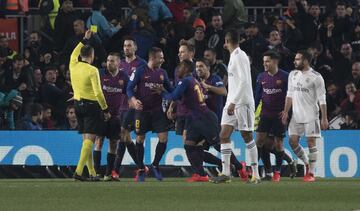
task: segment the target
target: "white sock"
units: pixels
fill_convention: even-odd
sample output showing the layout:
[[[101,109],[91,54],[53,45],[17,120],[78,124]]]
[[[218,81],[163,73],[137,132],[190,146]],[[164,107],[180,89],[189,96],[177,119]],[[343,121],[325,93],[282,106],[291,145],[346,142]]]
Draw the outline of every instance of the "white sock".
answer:
[[[307,164],[308,166],[309,162],[308,158],[304,150],[301,145],[299,145],[293,150],[294,152],[297,156],[297,157],[303,161],[306,166]]]
[[[230,176],[231,174],[230,168],[230,164],[231,152],[232,152],[231,147],[231,143],[224,143],[226,144],[221,144],[221,151],[222,169],[222,174],[227,175],[225,176]]]
[[[253,140],[248,143],[246,143],[246,146],[249,151],[250,157],[250,159],[252,170],[253,175],[257,178],[260,178],[258,170],[258,153],[256,144],[254,140]]]
[[[318,152],[316,147],[311,147],[313,148],[309,148],[309,173],[314,174],[315,172],[317,158]]]

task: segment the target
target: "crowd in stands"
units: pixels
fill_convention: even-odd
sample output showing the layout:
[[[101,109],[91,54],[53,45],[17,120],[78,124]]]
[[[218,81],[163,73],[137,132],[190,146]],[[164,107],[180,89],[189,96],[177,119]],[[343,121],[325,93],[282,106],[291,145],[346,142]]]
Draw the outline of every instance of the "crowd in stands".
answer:
[[[105,66],[107,54],[111,52],[123,52],[122,39],[126,34],[135,38],[138,44],[137,55],[147,60],[147,51],[153,46],[161,47],[165,56],[165,62],[162,67],[167,71],[170,78],[174,77],[174,70],[178,62],[179,42],[190,42],[195,48],[195,59],[208,58],[212,64],[212,72],[226,80],[226,65],[230,57],[224,49],[224,34],[228,28],[238,28],[241,33],[240,47],[247,53],[251,60],[253,87],[255,84],[257,75],[263,71],[262,53],[270,49],[277,51],[281,56],[280,68],[288,72],[294,69],[293,61],[296,52],[301,49],[306,49],[313,54],[312,67],[322,75],[326,84],[329,122],[333,119],[341,119],[340,129],[358,129],[360,117],[360,1],[353,0],[341,1],[291,0],[225,0],[221,1],[207,0],[130,0],[126,1],[104,0],[50,0],[59,3],[56,15],[50,10],[41,13],[43,21],[42,27],[36,31],[27,31],[24,55],[21,55],[10,48],[6,37],[0,35],[0,128],[8,130],[19,129],[29,130],[42,129],[76,129],[77,126],[72,97],[72,90],[68,67],[71,52],[84,35],[85,31],[93,25],[97,25],[97,33],[90,41],[95,50],[95,58],[94,65],[100,68]],[[250,22],[245,10],[245,6],[274,6],[280,9],[273,12],[258,13]],[[130,7],[130,12],[126,17],[122,11],[123,7]],[[41,1],[33,0],[29,6],[38,6]],[[90,7],[92,10],[77,10],[76,7]]]

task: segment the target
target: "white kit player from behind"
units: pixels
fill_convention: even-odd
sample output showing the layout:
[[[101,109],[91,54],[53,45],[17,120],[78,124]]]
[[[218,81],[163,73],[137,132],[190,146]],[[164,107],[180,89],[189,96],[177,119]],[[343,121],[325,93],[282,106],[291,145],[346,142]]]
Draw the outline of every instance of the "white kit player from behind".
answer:
[[[253,137],[255,116],[254,114],[255,106],[252,88],[251,72],[249,59],[245,52],[239,48],[239,33],[235,30],[229,30],[225,36],[225,45],[230,54],[230,59],[228,67],[228,92],[226,104],[223,110],[221,122],[221,130],[220,134],[221,146],[222,172],[219,176],[211,179],[212,182],[217,183],[231,182],[230,171],[231,144],[230,137],[234,130],[239,130],[249,152],[252,171],[252,178],[248,182],[256,184],[260,182],[260,179],[258,171],[258,158],[257,147]]]
[[[321,137],[321,129],[327,129],[328,127],[326,100],[326,93],[324,81],[321,75],[310,67],[311,59],[311,55],[306,51],[299,51],[296,55],[294,63],[296,69],[289,74],[288,83],[288,90],[284,110],[282,114],[282,122],[287,125],[288,117],[288,112],[292,107],[292,115],[288,129],[290,146],[291,146],[294,152],[306,165],[306,170],[304,178],[304,182],[314,182],[315,180],[314,174],[318,152],[316,146],[316,139]],[[308,157],[299,142],[302,135],[306,136],[309,149],[309,154]],[[320,104],[321,116],[321,123],[319,120],[319,106]]]

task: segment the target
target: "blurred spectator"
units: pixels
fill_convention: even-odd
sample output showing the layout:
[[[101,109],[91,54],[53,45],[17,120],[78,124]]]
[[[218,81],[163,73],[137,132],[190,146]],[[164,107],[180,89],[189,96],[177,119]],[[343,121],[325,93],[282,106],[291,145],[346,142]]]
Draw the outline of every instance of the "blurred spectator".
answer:
[[[357,23],[354,28],[352,35],[351,44],[351,48],[352,46],[353,51],[357,58],[359,58],[360,52],[360,23]]]
[[[73,50],[79,42],[83,39],[85,32],[85,24],[83,20],[79,19],[73,22],[73,28],[75,33],[76,34],[69,39],[68,39],[65,46],[64,47],[60,57],[60,64],[64,64],[67,67],[70,59],[70,56]],[[94,49],[95,56],[93,64],[98,67],[101,67],[102,63],[103,62],[104,62],[106,57],[106,53],[104,48],[101,44],[98,39],[97,39],[93,37],[90,40],[90,44]]]
[[[14,130],[16,125],[14,116],[14,112],[18,110],[21,106],[23,101],[21,96],[19,92],[15,90],[11,90],[8,94],[0,92],[0,129]]]
[[[172,18],[172,15],[169,9],[162,0],[147,0],[147,4],[149,12],[149,16],[152,23],[156,23],[159,21],[166,20],[164,19]]]
[[[199,0],[198,7],[199,18],[203,20],[205,22],[206,26],[208,26],[210,25],[212,20],[212,16],[217,13],[218,13],[216,9],[214,8],[213,7],[214,4],[214,0]]]
[[[224,59],[224,55],[225,51],[223,45],[224,47],[225,37],[225,33],[224,33],[222,17],[219,13],[214,13],[211,18],[211,25],[207,28],[206,33],[206,37],[208,41],[208,45],[207,46],[208,48],[212,48],[216,50],[216,55],[217,59],[222,60]]]
[[[284,46],[293,52],[297,52],[299,49],[300,44],[303,39],[303,37],[302,33],[296,26],[295,20],[286,16],[285,16],[278,20],[276,25],[279,32],[281,36],[282,42]]]
[[[179,23],[183,21],[183,10],[187,7],[189,6],[188,3],[182,0],[169,0],[165,2],[167,6],[171,12],[176,22]]]
[[[279,64],[279,67],[284,70],[290,72],[294,67],[293,63],[294,59],[295,56],[293,52],[284,46],[282,39],[278,30],[276,29],[274,29],[270,31],[268,38],[269,45],[268,47],[273,50],[280,54],[281,58],[281,60]],[[258,61],[253,61],[253,63],[256,62]],[[262,69],[262,65],[261,68],[259,69]]]
[[[37,66],[40,66],[40,59],[48,49],[43,45],[42,38],[39,32],[37,31],[32,31],[29,36],[28,41],[29,58],[28,58],[30,63]]]
[[[341,45],[340,52],[336,51],[333,52],[333,58],[337,58],[334,61],[334,67],[332,73],[332,78],[338,82],[344,83],[350,76],[351,74],[351,68],[353,59],[352,49],[350,43],[346,42],[342,44]]]
[[[194,58],[197,59],[203,58],[204,52],[207,46],[207,42],[205,38],[205,29],[201,26],[197,26],[199,27],[196,27],[194,35],[191,39],[188,40],[189,44],[194,46],[196,50],[195,49],[195,54]]]
[[[67,107],[66,112],[66,119],[65,124],[59,129],[66,130],[76,130],[78,128],[78,124],[77,119],[75,112],[75,107],[72,105],[71,105]]]
[[[129,16],[129,20],[127,21],[129,25],[130,31],[133,31],[143,27],[151,31],[153,31],[154,30],[150,22],[149,12],[147,8],[143,6],[140,5],[139,0],[128,0],[130,8],[131,8],[131,12]]]
[[[43,108],[43,115],[42,128],[45,129],[50,130],[54,130],[55,128],[55,122],[52,118],[53,108],[52,106],[46,103],[42,104]]]
[[[18,127],[18,129],[23,130],[42,130],[42,126],[41,126],[43,119],[43,108],[41,104],[35,103],[30,106],[30,109],[27,115],[24,116]]]
[[[97,28],[97,34],[102,42],[105,43],[116,33],[122,28],[122,27],[120,23],[116,26],[112,26],[103,15],[101,11],[103,8],[103,1],[101,0],[93,0],[91,16],[87,19],[87,21],[86,25],[89,30],[92,26],[96,26]]]
[[[176,31],[177,36],[181,39],[185,39],[185,40],[189,39],[193,36],[194,32],[194,30],[193,25],[196,20],[198,20],[197,15],[194,10],[190,7],[186,7],[183,11],[183,20],[182,22],[177,24]]]
[[[211,74],[216,74],[222,78],[223,82],[225,87],[227,87],[227,68],[225,64],[219,61],[217,61],[217,54],[214,48],[209,48],[205,50],[204,53],[203,57],[209,61],[210,65],[210,70]]]
[[[242,29],[244,24],[247,22],[247,18],[244,5],[242,0],[224,0],[223,17],[224,27],[227,29],[234,28],[238,29]]]
[[[12,58],[17,54],[16,51],[15,51],[9,47],[9,43],[7,38],[5,36],[1,35],[0,36],[0,49],[5,49],[2,51],[5,51],[7,56],[7,57]]]
[[[352,70],[351,75],[349,80],[354,82],[355,86],[357,90],[360,90],[360,61],[355,61],[357,62],[354,62],[352,66]]]
[[[36,67],[35,66],[33,74],[34,82],[34,90],[33,88],[34,96],[34,102],[39,103],[41,102],[41,87],[43,80],[43,76],[41,71],[40,68]]]
[[[338,85],[332,82],[327,85],[326,103],[327,105],[327,112],[329,120],[329,121],[340,113],[341,109],[340,105],[343,99],[344,99],[341,93],[341,90],[339,90]]]
[[[331,37],[333,40],[335,47],[336,48],[340,47],[341,43],[345,42],[349,42],[351,40],[351,36],[353,31],[354,24],[352,18],[348,15],[346,13],[346,4],[343,2],[339,1],[336,5],[336,11],[335,13],[333,26],[330,26],[330,30],[332,31],[332,35]]]
[[[0,80],[5,80],[3,76],[5,74],[6,70],[8,70],[12,64],[11,60],[7,57],[7,54],[6,49],[4,49],[0,48]],[[0,81],[0,92],[2,87],[3,87],[4,81]]]
[[[2,77],[3,77],[3,80],[0,79],[0,81],[3,81],[3,84],[0,84],[0,90],[7,92],[8,92],[13,89],[21,91],[23,91],[27,88],[26,83],[27,85],[26,76],[22,71],[25,64],[25,62],[22,56],[18,55],[16,55],[13,60],[12,63],[13,64],[9,67],[10,68],[5,70],[5,72]]]
[[[318,34],[321,22],[320,17],[321,13],[320,6],[318,3],[312,3],[309,7],[309,11],[308,11],[301,5],[298,9],[299,22],[297,22],[297,25],[301,31],[303,36],[302,45],[303,47],[307,47],[315,41],[319,39]]]
[[[42,93],[42,102],[50,104],[54,109],[53,116],[55,120],[58,124],[62,122],[65,113],[66,105],[66,100],[65,92],[56,86],[57,76],[56,70],[57,71],[56,67],[52,66],[45,68],[45,82],[42,86],[41,95]]]
[[[343,115],[344,117],[344,123],[340,125],[340,129],[343,130],[355,130],[359,129],[358,120],[358,118],[356,112],[348,112]]]
[[[246,24],[245,28],[249,31],[249,35],[248,39],[244,42],[240,44],[241,48],[253,59],[253,64],[259,68],[261,69],[262,67],[262,55],[268,48],[268,42],[262,35],[259,31],[258,25],[255,23],[248,23],[250,24]]]
[[[74,10],[72,0],[65,0],[61,3],[61,7],[55,20],[54,36],[56,44],[56,49],[60,51],[61,51],[66,42],[70,37],[74,35],[73,24],[73,22],[79,18],[80,16],[77,11]]]
[[[345,87],[345,89],[347,96],[341,103],[340,108],[341,106],[341,111],[344,112],[355,111],[357,114],[359,119],[360,115],[360,90],[357,90],[354,83],[352,82],[348,82]]]
[[[332,58],[328,57],[327,52],[329,52],[329,50],[324,51],[323,47],[321,43],[315,43],[309,47],[308,51],[312,56],[311,66],[318,72],[321,74],[325,82],[326,85],[328,81],[332,81],[332,70],[333,62]]]

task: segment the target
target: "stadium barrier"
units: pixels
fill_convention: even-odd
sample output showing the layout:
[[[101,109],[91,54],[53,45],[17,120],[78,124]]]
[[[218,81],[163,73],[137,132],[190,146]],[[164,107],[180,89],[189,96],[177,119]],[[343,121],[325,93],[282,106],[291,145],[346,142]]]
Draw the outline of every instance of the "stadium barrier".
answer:
[[[48,168],[65,166],[76,166],[79,156],[82,143],[80,135],[73,131],[0,131],[0,173],[4,170],[4,166],[10,167],[15,166],[29,166],[35,168],[41,166]],[[323,132],[323,138],[317,140],[317,144],[319,153],[316,172],[316,176],[329,178],[334,177],[360,177],[359,163],[360,159],[360,130],[330,130]],[[160,165],[180,167],[188,167],[189,165],[182,142],[181,137],[174,134],[174,132],[170,132],[167,150],[162,159]],[[245,160],[249,166],[247,151],[244,143],[241,139],[239,133],[234,133],[232,137],[232,147],[235,154],[239,160]],[[156,145],[158,141],[156,134],[148,133],[145,143],[145,155],[144,160],[145,164],[150,164],[154,157]],[[102,165],[106,165],[106,155],[109,142],[105,141],[102,153]],[[123,165],[134,165],[134,164],[127,152],[123,161]],[[297,157],[291,152],[287,136],[284,141],[286,150],[293,158]],[[220,157],[220,154],[214,149],[210,149],[210,152]],[[306,142],[302,139],[301,143],[306,147]],[[272,162],[274,165],[274,156],[272,155]],[[303,163],[299,161],[300,166]]]

